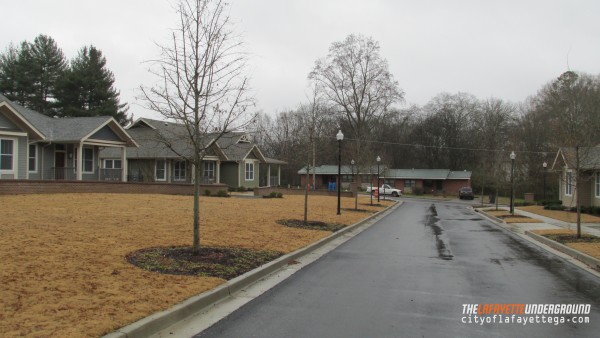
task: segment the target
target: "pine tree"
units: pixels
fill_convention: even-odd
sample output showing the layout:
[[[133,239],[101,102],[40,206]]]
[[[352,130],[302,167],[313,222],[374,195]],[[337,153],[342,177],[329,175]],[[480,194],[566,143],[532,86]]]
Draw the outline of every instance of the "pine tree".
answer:
[[[30,62],[31,66],[32,90],[27,106],[43,114],[52,116],[55,115],[54,105],[57,79],[63,74],[66,69],[67,65],[65,57],[62,51],[58,47],[54,39],[45,35],[39,35],[30,46],[29,51]]]
[[[59,81],[57,94],[58,104],[62,116],[112,116],[121,124],[127,123],[127,104],[119,104],[119,94],[114,87],[114,74],[106,68],[106,60],[101,51],[92,46],[86,47],[81,49],[77,57],[72,61],[69,69],[64,74]]]
[[[11,100],[24,106],[29,106],[33,90],[33,86],[32,61],[30,50],[30,44],[24,40],[19,47],[12,45],[9,46],[4,54],[0,55],[0,93],[4,95]]]

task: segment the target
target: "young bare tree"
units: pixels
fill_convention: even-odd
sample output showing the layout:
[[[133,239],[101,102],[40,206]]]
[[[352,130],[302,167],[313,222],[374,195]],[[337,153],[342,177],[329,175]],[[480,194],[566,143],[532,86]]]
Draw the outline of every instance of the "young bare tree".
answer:
[[[247,55],[241,50],[242,42],[240,38],[233,30],[226,3],[220,0],[180,0],[176,6],[179,21],[172,33],[170,44],[160,45],[160,57],[153,61],[149,71],[158,77],[160,81],[152,87],[141,86],[141,96],[147,108],[159,113],[166,119],[176,122],[182,128],[173,128],[169,135],[159,135],[159,140],[177,154],[194,166],[194,187],[193,248],[196,253],[200,251],[200,212],[199,205],[201,166],[205,154],[225,133],[242,128],[253,120],[247,110],[253,104],[253,100],[249,95],[248,79],[245,73]]]

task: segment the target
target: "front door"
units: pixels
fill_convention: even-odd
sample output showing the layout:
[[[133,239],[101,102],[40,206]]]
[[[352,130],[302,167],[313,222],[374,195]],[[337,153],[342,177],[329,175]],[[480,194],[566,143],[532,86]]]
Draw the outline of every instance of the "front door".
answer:
[[[66,152],[58,151],[56,152],[55,153],[55,179],[60,180],[64,180],[66,177]]]

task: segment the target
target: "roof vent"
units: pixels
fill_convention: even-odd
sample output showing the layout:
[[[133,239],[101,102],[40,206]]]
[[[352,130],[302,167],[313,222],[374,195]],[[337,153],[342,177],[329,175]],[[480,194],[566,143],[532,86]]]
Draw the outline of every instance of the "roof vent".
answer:
[[[168,126],[168,123],[166,122],[163,123],[165,124],[163,125]]]

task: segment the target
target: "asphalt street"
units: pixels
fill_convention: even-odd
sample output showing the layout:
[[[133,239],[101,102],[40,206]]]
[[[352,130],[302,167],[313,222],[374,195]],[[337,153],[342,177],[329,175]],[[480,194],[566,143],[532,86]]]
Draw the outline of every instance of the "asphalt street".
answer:
[[[468,208],[466,204],[412,200],[407,200],[402,206],[376,224],[233,313],[195,337],[519,337],[597,337],[600,330],[600,279],[547,252],[486,220]],[[463,313],[463,304],[486,304],[490,303],[511,304],[591,304],[589,323],[580,324],[569,321],[558,325],[547,323],[468,323],[470,317]]]

